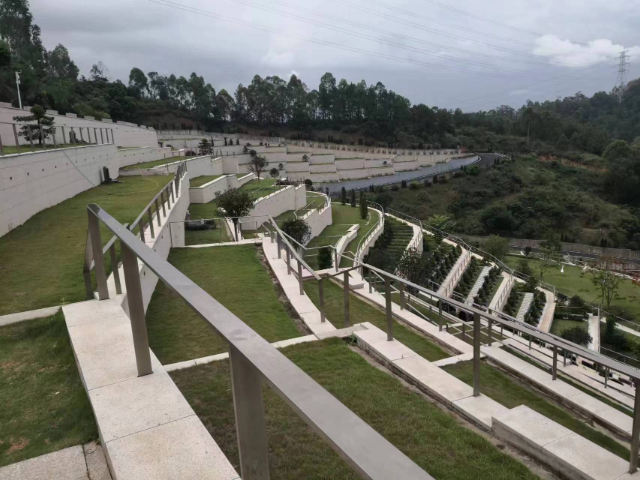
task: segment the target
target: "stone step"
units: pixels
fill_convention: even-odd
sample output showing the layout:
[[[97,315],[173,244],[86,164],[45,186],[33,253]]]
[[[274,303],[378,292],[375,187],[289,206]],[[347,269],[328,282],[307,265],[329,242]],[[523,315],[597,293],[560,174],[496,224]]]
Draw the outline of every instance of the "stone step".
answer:
[[[524,321],[525,317],[529,310],[533,301],[534,295],[533,293],[528,292],[524,294],[523,300],[519,309],[516,319],[520,321]]]
[[[564,476],[570,478],[605,480],[614,480],[626,475],[630,464],[621,458],[524,405],[521,405],[503,414],[493,417],[492,430],[497,437],[525,452]]]
[[[482,287],[491,269],[491,266],[485,266],[481,271],[475,283],[471,289],[469,293],[467,298],[466,303],[471,304],[474,298]]]

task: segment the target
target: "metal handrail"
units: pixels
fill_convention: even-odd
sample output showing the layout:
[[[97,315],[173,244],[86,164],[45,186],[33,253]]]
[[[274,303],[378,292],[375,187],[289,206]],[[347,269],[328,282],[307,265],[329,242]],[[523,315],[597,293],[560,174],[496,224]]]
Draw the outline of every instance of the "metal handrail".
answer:
[[[360,240],[356,249],[355,255],[353,261],[360,262],[362,258],[362,252],[364,249],[363,245],[365,245],[370,241],[370,237],[376,234],[379,230],[384,228],[385,222],[385,212],[383,206],[378,203],[367,200],[367,204],[373,205],[375,206],[374,210],[378,211],[379,219]]]
[[[244,480],[268,479],[268,457],[263,405],[261,391],[264,382],[282,399],[350,465],[364,479],[394,479],[399,478],[432,480],[432,477],[344,405],[256,332],[181,272],[161,257],[99,206],[94,204],[88,206],[92,243],[100,242],[99,221],[120,239],[124,252],[125,278],[127,282],[127,298],[134,337],[140,375],[152,373],[142,305],[142,292],[139,282],[139,260],[162,281],[179,296],[229,344],[233,393],[240,458],[241,475]],[[97,270],[104,276],[102,257],[99,257]],[[148,368],[140,373],[141,366]]]

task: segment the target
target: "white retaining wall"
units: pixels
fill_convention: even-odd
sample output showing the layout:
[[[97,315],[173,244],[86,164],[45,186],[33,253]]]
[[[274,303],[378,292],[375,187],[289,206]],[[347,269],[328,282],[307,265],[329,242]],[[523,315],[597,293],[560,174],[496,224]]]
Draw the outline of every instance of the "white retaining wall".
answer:
[[[121,168],[140,163],[165,159],[180,156],[180,151],[173,151],[169,148],[155,147],[144,147],[142,148],[120,149],[117,152],[117,156],[119,160],[119,167]]]
[[[119,162],[115,145],[93,145],[3,156],[0,160],[0,237],[25,222],[36,213],[53,206],[101,183],[102,179],[102,167],[108,167],[111,178],[118,178]]]
[[[304,215],[301,219],[305,221],[311,227],[311,235],[308,240],[309,241],[321,234],[322,231],[328,226],[332,224],[332,213],[331,202],[329,202],[322,210],[314,209]],[[323,193],[322,195],[326,197]]]
[[[56,143],[69,143],[69,135],[72,126],[79,140],[80,138],[80,130],[85,141],[90,140],[90,143],[101,143],[104,137],[104,143],[110,143],[112,130],[116,146],[129,147],[158,146],[157,134],[154,129],[123,122],[114,123],[110,120],[99,121],[87,118],[79,118],[71,114],[67,115],[60,115],[48,110],[48,115],[53,116],[56,129]],[[1,104],[0,109],[0,135],[4,145],[15,146],[16,144],[12,127],[8,124],[16,122],[12,119],[17,116],[30,116],[29,107],[22,110],[8,106],[10,104]],[[20,145],[25,145],[30,142],[19,136]],[[65,128],[64,141],[61,127]],[[108,133],[109,139],[105,138]]]
[[[255,178],[255,174],[251,173],[238,179],[235,175],[231,174],[220,177],[199,187],[192,187],[189,189],[190,195],[190,202],[199,204],[208,203],[221,194],[232,188],[238,188],[247,183]]]
[[[276,192],[261,198],[255,202],[253,209],[249,212],[249,217],[260,217],[258,218],[247,218],[241,219],[242,230],[255,230],[267,220],[269,216],[275,217],[287,211],[302,209],[306,204],[306,188],[304,185],[296,186],[290,185]]]

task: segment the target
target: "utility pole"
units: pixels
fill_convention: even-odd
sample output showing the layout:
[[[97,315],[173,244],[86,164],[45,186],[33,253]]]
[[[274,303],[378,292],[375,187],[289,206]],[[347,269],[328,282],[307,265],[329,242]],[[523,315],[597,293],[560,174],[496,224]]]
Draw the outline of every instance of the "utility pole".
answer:
[[[627,61],[629,57],[627,54],[630,50],[626,50],[621,52],[620,51],[618,72],[617,79],[617,84],[616,84],[619,101],[621,104],[624,93],[626,88],[627,78],[628,65]]]
[[[20,91],[20,74],[21,72],[16,71],[15,73],[16,79],[16,83],[18,96],[19,102],[19,107],[22,111],[22,105]]]

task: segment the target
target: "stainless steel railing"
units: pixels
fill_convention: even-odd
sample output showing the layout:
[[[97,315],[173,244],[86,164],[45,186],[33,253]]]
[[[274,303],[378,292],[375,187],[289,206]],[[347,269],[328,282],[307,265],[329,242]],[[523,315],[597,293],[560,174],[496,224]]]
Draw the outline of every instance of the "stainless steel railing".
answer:
[[[121,243],[128,304],[139,376],[152,373],[138,263],[140,261],[183,300],[228,343],[242,480],[269,480],[269,467],[262,392],[263,385],[267,385],[292,408],[294,412],[328,443],[363,479],[433,479],[429,475],[264,339],[210,295],[198,286],[97,205],[88,205],[90,244],[101,246],[100,225],[105,225]],[[305,263],[271,218],[271,226],[275,241],[297,260],[299,268],[308,268],[312,279],[321,279]],[[97,282],[107,284],[102,255],[94,257]]]

